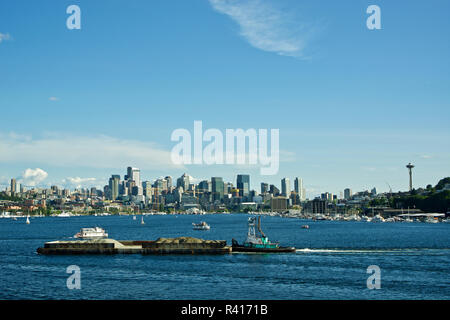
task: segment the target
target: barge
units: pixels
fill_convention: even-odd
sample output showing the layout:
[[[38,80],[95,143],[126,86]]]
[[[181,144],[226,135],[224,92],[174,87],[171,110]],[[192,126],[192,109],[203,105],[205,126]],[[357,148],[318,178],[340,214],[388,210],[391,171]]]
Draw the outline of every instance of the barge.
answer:
[[[157,254],[228,254],[233,252],[254,253],[278,253],[295,252],[296,248],[279,246],[278,242],[271,242],[261,229],[261,217],[259,217],[257,226],[256,224],[256,218],[252,217],[248,221],[249,226],[247,238],[242,245],[232,238],[232,246],[228,246],[226,240],[206,240],[190,237],[166,238],[159,238],[156,240],[118,240],[107,238],[108,234],[102,228],[84,228],[75,237],[81,240],[54,241],[46,242],[43,247],[37,249],[37,254],[52,255],[110,254],[140,254],[144,255]]]
[[[96,254],[190,254],[227,254],[232,252],[231,246],[227,246],[226,240],[206,240],[189,237],[181,237],[177,238],[159,238],[153,241],[131,240],[122,241],[111,239],[96,239],[84,240],[56,241],[46,242],[43,247],[37,249],[37,253],[41,254],[56,255]]]

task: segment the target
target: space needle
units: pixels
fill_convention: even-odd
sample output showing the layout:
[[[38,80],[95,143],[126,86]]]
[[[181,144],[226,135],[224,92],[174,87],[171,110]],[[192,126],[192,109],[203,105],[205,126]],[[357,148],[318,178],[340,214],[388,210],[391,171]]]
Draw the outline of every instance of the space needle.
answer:
[[[406,166],[407,169],[408,167],[410,180],[409,183],[409,191],[412,191],[412,170],[415,166],[410,163],[407,165]]]

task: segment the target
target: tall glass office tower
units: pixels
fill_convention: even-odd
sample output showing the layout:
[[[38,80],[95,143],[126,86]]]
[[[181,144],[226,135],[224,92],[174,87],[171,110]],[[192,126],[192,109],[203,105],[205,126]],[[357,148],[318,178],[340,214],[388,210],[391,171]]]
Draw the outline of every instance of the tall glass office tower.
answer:
[[[237,175],[237,187],[239,190],[239,194],[241,197],[245,197],[249,196],[250,186],[250,176],[248,175]]]

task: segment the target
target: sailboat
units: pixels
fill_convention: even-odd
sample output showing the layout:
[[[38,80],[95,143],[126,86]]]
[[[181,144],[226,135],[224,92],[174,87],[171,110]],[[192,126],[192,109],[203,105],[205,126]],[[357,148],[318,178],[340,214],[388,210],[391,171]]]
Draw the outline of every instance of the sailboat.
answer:
[[[27,216],[26,223],[26,224],[30,224],[29,216]]]
[[[143,214],[141,220],[141,225],[144,225],[145,223],[143,218]]]

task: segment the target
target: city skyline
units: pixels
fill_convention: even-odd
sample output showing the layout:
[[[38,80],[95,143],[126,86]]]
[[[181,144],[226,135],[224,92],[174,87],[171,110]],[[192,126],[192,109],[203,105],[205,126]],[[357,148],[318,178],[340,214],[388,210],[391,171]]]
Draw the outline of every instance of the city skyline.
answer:
[[[251,179],[251,175],[242,173],[234,175],[235,180],[228,180],[222,177],[214,177],[194,178],[185,172],[178,178],[170,175],[162,176],[153,179],[141,178],[141,169],[128,166],[125,174],[110,174],[110,178],[104,178],[105,184],[98,181],[91,181],[90,185],[82,186],[80,180],[73,183],[56,183],[32,185],[26,185],[20,177],[11,178],[7,184],[0,184],[3,189],[12,191],[14,186],[14,190],[25,187],[29,189],[38,188],[36,189],[49,188],[55,186],[70,190],[75,190],[95,188],[101,190],[108,185],[110,189],[114,188],[113,194],[116,194],[113,200],[118,196],[118,183],[123,180],[124,181],[130,180],[136,182],[135,186],[141,188],[137,193],[142,194],[146,183],[151,183],[151,187],[161,181],[168,181],[164,189],[172,187],[172,180],[176,178],[176,183],[173,187],[182,187],[184,191],[188,190],[191,184],[200,188],[201,183],[205,181],[212,183],[214,179],[220,179],[223,186],[227,183],[231,183],[234,188],[239,189],[239,194],[242,198],[248,196],[250,191],[256,191],[257,194],[263,193],[261,190],[263,185],[279,187],[280,196],[289,197],[292,191],[299,195],[301,200],[318,198],[326,194],[336,195],[341,199],[348,199],[352,194],[352,190],[351,186],[343,187],[341,190],[333,191],[328,190],[308,196],[301,177],[293,177],[293,183],[292,185],[290,177],[284,177],[279,180],[279,183],[270,183],[266,181],[259,181],[253,185],[250,184]],[[377,194],[377,187],[368,188],[355,191],[362,192],[375,190],[375,194]],[[425,186],[417,186],[416,188],[425,188]],[[388,184],[389,191],[393,191]],[[408,190],[396,190],[400,192]],[[79,185],[73,185],[78,182]],[[412,177],[408,175],[409,179]]]

